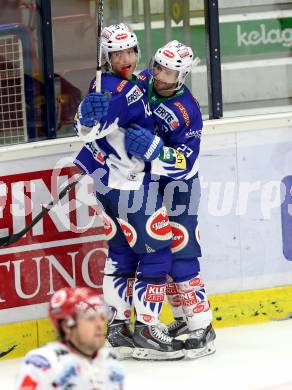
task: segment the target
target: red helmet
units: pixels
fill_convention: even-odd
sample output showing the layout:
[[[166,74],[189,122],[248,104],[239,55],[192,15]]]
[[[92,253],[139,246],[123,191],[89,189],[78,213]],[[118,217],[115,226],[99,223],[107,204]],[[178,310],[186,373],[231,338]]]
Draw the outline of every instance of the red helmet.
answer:
[[[57,291],[52,297],[49,304],[49,315],[57,331],[60,331],[59,320],[66,320],[68,326],[75,326],[77,314],[86,313],[92,313],[97,312],[104,316],[107,321],[109,317],[109,313],[108,309],[100,295],[97,295],[95,290],[85,287],[80,287],[72,288],[66,287]]]

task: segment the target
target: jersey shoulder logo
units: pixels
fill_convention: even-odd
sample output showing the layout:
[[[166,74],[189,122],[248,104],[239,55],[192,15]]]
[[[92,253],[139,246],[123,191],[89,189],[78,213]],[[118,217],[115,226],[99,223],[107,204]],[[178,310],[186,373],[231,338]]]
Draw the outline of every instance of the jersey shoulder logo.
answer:
[[[126,94],[126,97],[128,105],[129,106],[134,103],[138,101],[138,100],[142,98],[143,94],[143,93],[140,88],[136,85]]]
[[[129,80],[123,80],[117,85],[116,90],[118,93],[121,93],[126,85],[127,85],[128,81]]]
[[[191,129],[185,133],[185,135],[187,138],[191,138],[194,137],[200,139],[201,137],[202,129],[197,130],[193,130]]]
[[[145,81],[147,78],[145,75],[141,74],[140,74],[136,77],[140,80]]]
[[[29,355],[25,360],[25,364],[30,365],[30,364],[44,371],[50,368],[51,366],[49,361],[45,356],[37,354],[31,354],[33,355]]]
[[[177,101],[174,104],[179,110],[182,115],[184,120],[187,127],[190,125],[190,118],[188,113],[185,107],[181,102]]]

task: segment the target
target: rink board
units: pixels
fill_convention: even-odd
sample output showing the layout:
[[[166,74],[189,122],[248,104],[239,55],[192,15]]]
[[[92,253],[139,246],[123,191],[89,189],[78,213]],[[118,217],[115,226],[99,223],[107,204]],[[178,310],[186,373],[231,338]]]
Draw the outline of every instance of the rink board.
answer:
[[[292,286],[261,290],[247,291],[235,293],[214,295],[210,296],[210,300],[214,315],[214,319],[213,323],[215,328],[264,322],[285,320],[292,317]],[[14,323],[6,325],[0,325],[0,343],[1,347],[0,356],[0,360],[21,357],[30,350],[55,339],[56,334],[49,320],[45,318],[37,320]],[[162,322],[169,323],[173,319],[169,305],[165,303],[162,314]]]
[[[218,327],[285,319],[292,314],[292,249],[291,245],[292,185],[292,115],[284,115],[206,122],[200,161],[201,167],[202,196],[199,213],[202,252],[201,269],[214,313],[214,325]],[[0,349],[2,358],[22,356],[26,351],[55,337],[48,320],[40,319],[46,317],[48,300],[55,290],[63,286],[88,285],[101,291],[102,277],[101,272],[106,254],[106,246],[100,217],[93,211],[94,199],[91,194],[90,180],[86,177],[84,182],[76,187],[50,215],[40,222],[17,243],[0,249],[0,325]],[[19,231],[31,217],[22,211],[32,210],[36,214],[40,209],[40,205],[48,203],[61,185],[65,185],[76,174],[71,161],[81,145],[73,138],[6,147],[0,156],[1,170],[0,193],[0,236]],[[171,319],[169,307],[165,305],[162,319],[168,323]],[[283,182],[287,188],[284,197],[282,191]]]
[[[202,192],[199,214],[199,218],[202,253],[201,267],[209,294],[218,294],[278,287],[292,284],[292,250],[291,246],[292,226],[292,133],[291,120],[286,127],[277,125],[270,127],[268,123],[258,121],[259,128],[253,129],[254,124],[245,122],[243,131],[220,132],[215,126],[213,133],[208,132],[203,139],[202,145],[200,174],[201,178]]]

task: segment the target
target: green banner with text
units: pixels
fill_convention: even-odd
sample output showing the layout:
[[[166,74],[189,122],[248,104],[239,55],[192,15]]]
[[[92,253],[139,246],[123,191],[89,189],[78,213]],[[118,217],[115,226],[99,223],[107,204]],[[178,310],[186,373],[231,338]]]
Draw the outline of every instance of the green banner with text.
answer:
[[[276,19],[264,19],[233,22],[224,22],[220,23],[220,34],[221,58],[226,60],[230,57],[243,61],[245,56],[256,56],[260,54],[266,54],[272,58],[279,54],[288,56],[292,51],[292,17],[285,17]],[[205,29],[204,25],[190,25],[191,35],[191,46],[199,57],[205,59]],[[153,53],[165,43],[165,34],[163,28],[152,29]],[[135,30],[141,46],[142,58],[140,63],[147,64],[149,59],[144,57],[146,43],[144,30]],[[182,27],[173,27],[171,31],[172,33],[172,39],[183,41],[183,31]]]

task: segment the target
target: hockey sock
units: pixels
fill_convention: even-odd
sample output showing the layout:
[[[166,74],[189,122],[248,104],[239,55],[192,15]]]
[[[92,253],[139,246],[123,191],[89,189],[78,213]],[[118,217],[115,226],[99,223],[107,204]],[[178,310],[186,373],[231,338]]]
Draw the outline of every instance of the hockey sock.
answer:
[[[133,294],[133,298],[137,321],[149,325],[154,325],[158,324],[163,302],[165,298],[166,286],[164,277],[159,279],[136,279],[134,285]]]
[[[166,296],[169,303],[171,307],[173,316],[175,319],[184,317],[184,313],[181,300],[181,297],[178,291],[176,283],[172,282],[168,282],[166,286]]]
[[[212,311],[211,311],[204,285],[199,276],[199,275],[191,279],[183,282],[176,283],[177,289],[180,295],[183,311],[186,318],[189,330],[191,331],[202,328],[206,328],[210,324],[212,320]]]
[[[121,276],[109,275],[104,275],[103,284],[103,289],[104,297],[106,304],[115,308],[117,312],[115,318],[121,320],[129,319],[131,316],[132,296],[133,290],[134,277]]]

